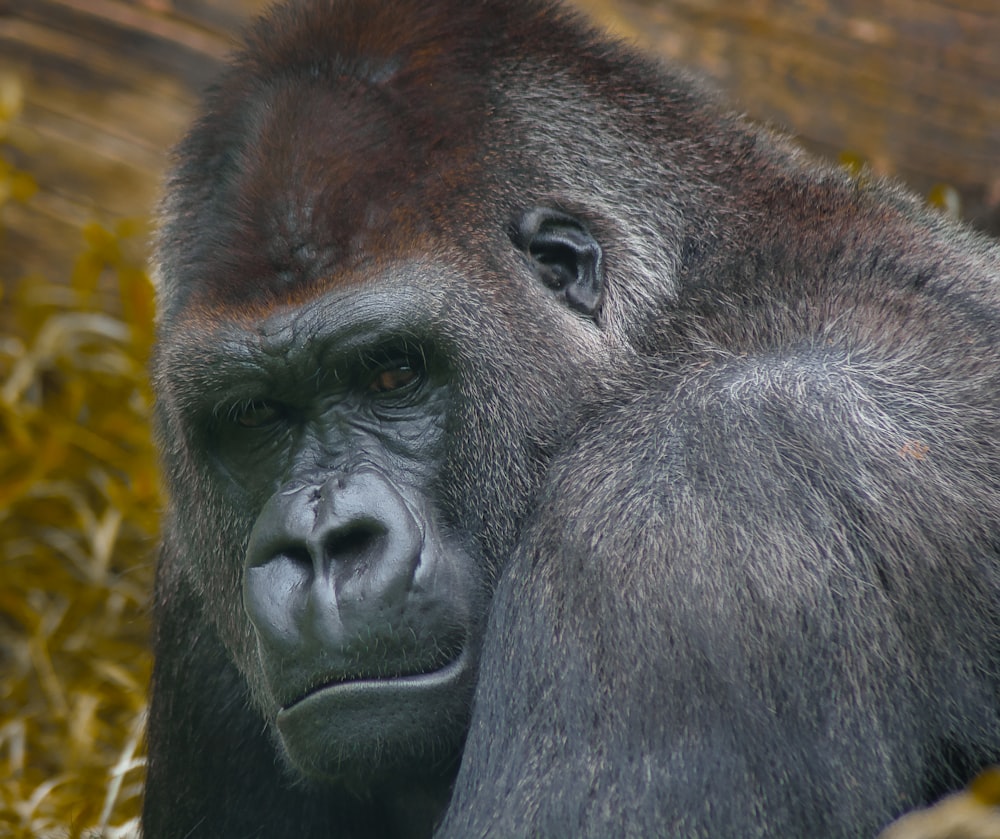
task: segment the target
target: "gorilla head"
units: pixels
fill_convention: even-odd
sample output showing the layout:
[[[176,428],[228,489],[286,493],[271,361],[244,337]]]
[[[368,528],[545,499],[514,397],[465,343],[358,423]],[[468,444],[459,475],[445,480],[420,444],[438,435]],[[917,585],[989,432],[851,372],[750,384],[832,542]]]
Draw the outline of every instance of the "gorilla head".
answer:
[[[862,835],[997,755],[997,666],[998,377],[996,251],[922,212],[907,196],[808,162],[783,141],[733,116],[692,83],[602,40],[567,12],[535,0],[308,0],[277,8],[253,28],[179,149],[165,204],[158,253],[161,310],[155,370],[159,435],[172,499],[159,572],[146,836],[425,836],[443,819],[446,835]],[[921,464],[898,454],[912,440],[950,457]],[[948,646],[944,626],[992,640],[979,648]],[[941,690],[939,704],[914,701],[914,684]],[[926,576],[947,557],[951,570],[941,585]]]
[[[180,148],[160,246],[162,321],[156,377],[175,519],[167,534],[170,573],[184,577],[250,688],[254,702],[292,766],[308,775],[368,783],[370,774],[423,768],[457,753],[466,728],[488,595],[548,457],[577,423],[574,413],[610,354],[600,326],[616,303],[604,300],[602,252],[584,219],[553,205],[551,162],[511,153],[513,126],[493,126],[489,119],[498,107],[494,65],[517,44],[498,37],[486,50],[480,42],[483,12],[458,2],[414,26],[419,4],[313,3],[280,9],[251,33],[248,46],[210,97],[197,127]]]

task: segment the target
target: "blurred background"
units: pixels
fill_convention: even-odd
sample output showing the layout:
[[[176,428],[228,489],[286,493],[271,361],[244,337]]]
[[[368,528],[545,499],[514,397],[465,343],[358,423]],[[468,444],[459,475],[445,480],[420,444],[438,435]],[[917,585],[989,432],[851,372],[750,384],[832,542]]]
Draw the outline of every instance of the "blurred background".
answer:
[[[198,92],[209,81],[245,19],[265,5],[261,0],[0,0],[0,837],[135,837],[141,797],[145,687],[149,676],[148,615],[161,495],[149,432],[150,395],[144,372],[152,336],[153,298],[146,270],[151,223],[169,151],[191,116]],[[1000,234],[1000,1],[987,0],[578,0],[577,5],[623,38],[701,71],[752,116],[796,134],[808,148],[853,168],[901,178],[943,212],[961,216],[985,231]],[[978,786],[980,805],[1000,798],[1000,780]]]

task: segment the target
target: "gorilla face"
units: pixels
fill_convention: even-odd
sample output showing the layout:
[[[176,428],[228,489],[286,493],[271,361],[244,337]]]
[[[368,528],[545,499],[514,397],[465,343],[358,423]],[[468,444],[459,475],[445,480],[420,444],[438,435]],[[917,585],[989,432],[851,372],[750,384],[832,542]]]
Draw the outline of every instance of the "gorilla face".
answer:
[[[568,400],[589,378],[570,354],[541,368],[510,352],[507,322],[484,328],[478,338],[498,348],[484,357],[469,358],[439,324],[454,322],[451,307],[476,295],[471,287],[460,297],[425,293],[414,284],[434,276],[443,288],[469,284],[452,266],[398,261],[375,277],[346,275],[336,287],[297,302],[222,318],[200,315],[173,327],[161,344],[158,367],[163,403],[164,433],[187,441],[186,456],[175,465],[177,490],[216,505],[176,538],[192,540],[185,553],[207,559],[186,569],[200,580],[207,601],[231,604],[208,612],[245,676],[291,767],[304,776],[365,785],[457,754],[467,727],[486,606],[499,564],[491,558],[515,522],[535,471],[559,440]],[[553,311],[592,309],[601,291],[601,250],[582,222],[562,212],[534,207],[500,226],[523,280],[549,297],[535,324],[521,316],[523,337],[541,340]],[[522,366],[502,373],[520,380],[550,410],[518,419],[518,400],[489,390],[499,364]],[[464,265],[473,274],[486,270],[470,253]],[[242,591],[242,609],[233,611],[231,587]],[[535,423],[531,430],[517,430],[526,418]]]
[[[351,361],[330,357],[323,362],[324,380],[312,388],[296,382],[285,399],[271,386],[223,411],[217,430],[220,465],[247,486],[270,487],[278,475],[283,482],[263,506],[250,536],[244,573],[243,604],[256,630],[260,666],[268,698],[279,708],[276,727],[292,763],[308,774],[335,774],[343,764],[357,768],[381,765],[419,732],[460,732],[465,719],[473,668],[473,602],[477,568],[457,540],[448,536],[428,492],[434,464],[439,464],[448,391],[440,369],[430,369],[422,347],[386,344],[372,337],[350,351]],[[341,350],[346,343],[334,329],[324,340]],[[284,365],[289,349],[273,348]],[[313,343],[310,352],[325,352]]]
[[[473,682],[484,567],[442,517],[433,484],[444,463],[444,436],[451,395],[447,362],[426,343],[400,334],[388,318],[377,323],[374,315],[386,298],[348,289],[249,322],[226,325],[224,338],[216,331],[197,354],[202,364],[198,393],[190,395],[187,424],[201,437],[193,443],[207,454],[212,492],[253,522],[236,576],[242,580],[242,605],[255,639],[243,666],[291,764],[307,776],[364,776],[396,768],[416,753],[454,750],[464,731]]]

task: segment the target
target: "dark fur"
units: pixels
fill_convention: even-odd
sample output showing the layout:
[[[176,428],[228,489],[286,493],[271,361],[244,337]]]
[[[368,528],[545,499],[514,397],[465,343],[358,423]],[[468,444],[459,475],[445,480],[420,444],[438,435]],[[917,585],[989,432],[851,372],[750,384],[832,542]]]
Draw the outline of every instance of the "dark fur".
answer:
[[[997,246],[928,212],[896,188],[821,166],[722,107],[686,77],[637,57],[540,1],[313,0],[278,9],[255,29],[179,151],[160,238],[161,324],[156,368],[159,426],[172,502],[156,595],[158,620],[146,816],[147,837],[418,836],[443,817],[440,836],[862,836],[954,787],[1000,755],[1000,262]],[[271,734],[252,629],[239,601],[245,545],[262,499],[235,498],[213,475],[189,411],[236,331],[331,297],[361,306],[374,280],[401,297],[386,316],[445,355],[454,377],[443,458],[431,492],[445,522],[475,557],[492,598],[467,742],[429,750],[406,783],[360,789],[298,784],[283,767]],[[536,205],[579,217],[603,249],[603,297],[590,318],[540,284],[509,234],[513,218]]]

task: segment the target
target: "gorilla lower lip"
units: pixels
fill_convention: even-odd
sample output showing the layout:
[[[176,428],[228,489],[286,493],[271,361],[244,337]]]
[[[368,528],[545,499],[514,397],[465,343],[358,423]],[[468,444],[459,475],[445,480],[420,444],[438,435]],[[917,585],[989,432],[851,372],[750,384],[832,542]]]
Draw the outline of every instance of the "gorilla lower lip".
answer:
[[[415,734],[427,730],[452,732],[456,738],[464,731],[469,712],[476,671],[474,654],[466,648],[459,656],[438,670],[418,675],[331,683],[312,692],[277,713],[276,725],[287,754],[294,765],[307,776],[331,778],[362,771],[359,767],[389,765],[395,758],[381,754],[379,743],[412,743]]]
[[[458,680],[466,669],[469,656],[464,647],[458,655],[445,661],[442,666],[427,671],[397,676],[332,678],[328,681],[319,684],[283,707],[279,713],[289,712],[319,695],[332,696],[339,694],[348,694],[401,691],[407,693],[415,691],[433,690],[440,687],[445,687]]]

